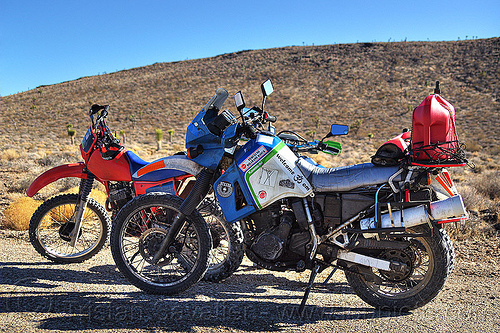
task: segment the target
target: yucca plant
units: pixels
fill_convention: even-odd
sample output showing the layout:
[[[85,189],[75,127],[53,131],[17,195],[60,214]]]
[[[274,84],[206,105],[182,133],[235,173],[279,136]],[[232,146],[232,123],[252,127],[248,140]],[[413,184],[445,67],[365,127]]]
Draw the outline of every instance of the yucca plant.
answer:
[[[166,132],[169,134],[169,141],[171,144],[172,140],[172,137],[175,131],[173,130],[175,129],[170,129]]]
[[[120,130],[119,132],[120,136],[120,140],[121,140],[124,145],[126,141],[126,137],[125,130]]]
[[[73,125],[72,124],[68,124],[67,126],[66,124],[67,129],[67,133],[70,138],[70,139],[72,146],[74,143],[74,139],[76,132],[77,131],[72,128]]]
[[[156,129],[155,132],[157,144],[157,151],[159,151],[160,150],[162,146],[163,132],[161,129]]]

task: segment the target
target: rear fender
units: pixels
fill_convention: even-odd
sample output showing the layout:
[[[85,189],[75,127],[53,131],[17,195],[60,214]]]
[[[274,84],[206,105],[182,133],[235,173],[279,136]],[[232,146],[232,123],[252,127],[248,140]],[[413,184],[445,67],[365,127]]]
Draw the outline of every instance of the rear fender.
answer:
[[[48,170],[36,178],[30,186],[26,192],[27,196],[32,197],[41,189],[49,184],[54,182],[62,178],[74,177],[77,178],[86,179],[87,175],[84,171],[85,167],[85,163],[81,162],[61,165]]]

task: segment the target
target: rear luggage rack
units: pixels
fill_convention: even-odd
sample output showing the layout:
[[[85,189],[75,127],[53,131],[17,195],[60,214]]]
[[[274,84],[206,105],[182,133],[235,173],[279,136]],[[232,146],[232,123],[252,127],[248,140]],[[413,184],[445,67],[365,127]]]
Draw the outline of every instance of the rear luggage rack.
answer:
[[[468,162],[464,151],[465,145],[457,140],[451,141],[420,146],[417,142],[418,147],[414,148],[409,151],[410,159],[410,165],[429,167],[452,167],[465,166]]]

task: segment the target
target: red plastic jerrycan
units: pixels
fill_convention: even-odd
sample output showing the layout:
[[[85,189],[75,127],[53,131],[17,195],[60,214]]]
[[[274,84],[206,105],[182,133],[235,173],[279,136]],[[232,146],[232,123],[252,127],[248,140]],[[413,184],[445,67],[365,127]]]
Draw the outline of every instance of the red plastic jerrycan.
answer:
[[[415,160],[440,160],[449,159],[450,157],[446,152],[450,149],[454,148],[458,145],[455,127],[455,110],[452,105],[438,94],[429,95],[413,112],[412,133],[411,147],[413,150],[413,156]]]

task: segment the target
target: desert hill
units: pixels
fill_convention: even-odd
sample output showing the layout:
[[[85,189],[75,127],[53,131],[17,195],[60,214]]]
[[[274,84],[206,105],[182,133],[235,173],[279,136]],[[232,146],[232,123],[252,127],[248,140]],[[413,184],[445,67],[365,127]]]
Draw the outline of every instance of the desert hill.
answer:
[[[432,91],[436,80],[441,81],[442,95],[456,107],[459,137],[472,148],[496,155],[500,150],[496,140],[492,135],[500,125],[498,113],[500,109],[500,38],[446,42],[411,42],[343,44],[319,46],[298,46],[261,50],[242,51],[209,58],[157,64],[113,73],[81,78],[76,80],[38,88],[22,93],[0,97],[0,135],[4,144],[16,145],[27,140],[64,140],[67,124],[73,124],[78,142],[88,127],[86,112],[92,103],[111,104],[110,125],[115,130],[125,130],[129,139],[144,143],[154,141],[154,128],[175,129],[174,140],[181,145],[187,124],[219,87],[227,88],[231,96],[239,90],[243,92],[248,105],[260,104],[260,83],[267,78],[272,78],[275,89],[267,104],[268,111],[278,116],[277,129],[294,129],[304,133],[314,131],[319,135],[327,133],[330,123],[361,124],[357,136],[364,138],[372,132],[374,142],[381,142],[390,136],[399,133],[403,127],[410,127],[412,110]],[[233,101],[229,98],[224,106],[235,112]]]

